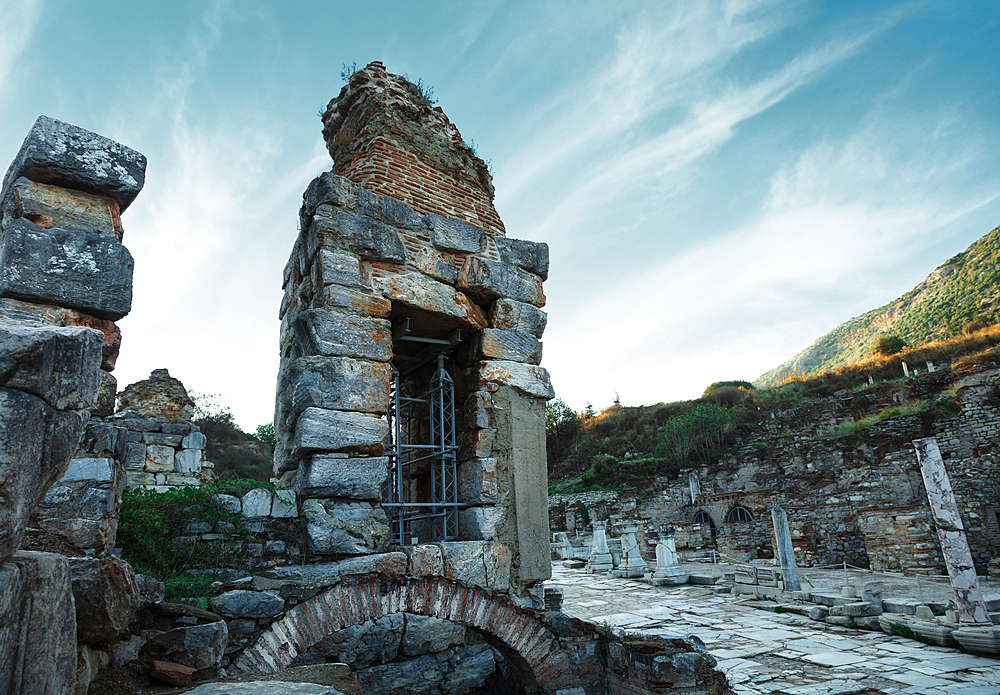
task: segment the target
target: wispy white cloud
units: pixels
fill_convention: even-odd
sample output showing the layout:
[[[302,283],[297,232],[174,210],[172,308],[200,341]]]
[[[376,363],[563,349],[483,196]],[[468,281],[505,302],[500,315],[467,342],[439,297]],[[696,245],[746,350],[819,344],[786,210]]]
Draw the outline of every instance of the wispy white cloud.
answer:
[[[7,91],[9,77],[19,57],[28,45],[41,16],[44,5],[43,0],[0,0],[0,96]]]

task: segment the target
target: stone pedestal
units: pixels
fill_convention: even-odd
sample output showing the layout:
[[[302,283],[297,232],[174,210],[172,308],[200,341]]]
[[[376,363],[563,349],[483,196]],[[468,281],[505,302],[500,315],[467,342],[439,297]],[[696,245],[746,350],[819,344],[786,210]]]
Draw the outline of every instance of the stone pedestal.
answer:
[[[588,563],[587,570],[588,573],[603,573],[613,569],[613,562],[607,542],[605,521],[596,521],[592,523],[593,529],[593,539],[592,548]]]
[[[927,438],[914,441],[917,456],[931,509],[939,535],[943,554],[955,595],[959,623],[970,624],[991,625],[964,530],[960,512],[951,487],[946,468],[935,438]]]
[[[551,545],[552,560],[564,560],[573,557],[573,550],[567,535],[565,532],[559,532],[554,534],[554,539]]]
[[[660,533],[656,547],[656,568],[649,582],[655,586],[686,584],[689,574],[683,572],[679,564],[673,532]]]
[[[647,566],[641,555],[635,536],[638,529],[638,524],[624,524],[622,528],[622,560],[620,566],[615,572],[616,576],[624,578],[634,578],[644,576]]]
[[[781,507],[774,505],[771,509],[771,513],[775,536],[776,547],[782,573],[784,591],[801,591],[801,583],[795,560],[790,530],[786,513]]]

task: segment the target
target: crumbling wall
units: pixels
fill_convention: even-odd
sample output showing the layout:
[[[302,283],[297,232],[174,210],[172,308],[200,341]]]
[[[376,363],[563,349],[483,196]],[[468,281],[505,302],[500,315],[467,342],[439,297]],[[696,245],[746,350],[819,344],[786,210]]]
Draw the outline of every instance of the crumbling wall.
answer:
[[[68,498],[81,491],[85,515],[114,509],[121,479],[112,466],[99,466],[94,458],[72,462],[91,412],[109,413],[114,401],[115,381],[111,375],[121,336],[114,322],[128,313],[131,305],[132,258],[121,242],[120,212],[137,196],[144,179],[145,158],[134,151],[88,131],[42,116],[36,121],[7,172],[0,193],[0,533],[0,690],[6,693],[61,693],[73,691],[77,673],[77,618],[73,590],[77,575],[64,555],[18,551],[31,512],[58,478]],[[68,519],[57,530],[84,544],[103,548],[113,543],[114,529],[100,520],[88,526]],[[89,447],[105,453],[114,449],[118,432],[88,429]]]
[[[394,363],[406,359],[393,340],[404,332],[432,340],[462,332],[445,368],[454,383],[460,446],[458,457],[459,538],[440,544],[444,555],[469,568],[471,583],[490,565],[491,588],[525,590],[550,576],[545,495],[544,402],[553,395],[547,372],[539,365],[545,320],[542,284],[549,270],[546,245],[506,238],[491,203],[492,187],[485,165],[469,151],[441,110],[428,107],[406,81],[374,63],[355,74],[324,116],[324,133],[335,162],[334,171],[317,177],[306,190],[300,214],[300,232],[285,270],[281,338],[281,367],[277,385],[275,471],[283,486],[296,487],[313,555],[358,555],[385,551],[392,544],[385,510],[387,410]],[[414,373],[414,380],[428,379],[432,364]]]

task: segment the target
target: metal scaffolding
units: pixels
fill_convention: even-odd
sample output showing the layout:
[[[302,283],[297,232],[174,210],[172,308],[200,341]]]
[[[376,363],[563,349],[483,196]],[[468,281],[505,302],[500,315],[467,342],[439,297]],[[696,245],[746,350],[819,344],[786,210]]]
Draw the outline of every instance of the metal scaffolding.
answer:
[[[456,331],[440,340],[410,335],[406,319],[394,331],[394,347],[404,343],[423,344],[423,349],[414,356],[395,351],[388,417],[389,432],[387,489],[383,504],[390,522],[392,537],[400,545],[409,544],[420,538],[427,540],[453,540],[458,538],[457,451],[453,380],[444,367],[445,355],[460,342],[460,332]],[[413,382],[405,379],[418,368],[432,361],[437,364],[426,391],[419,395],[403,395],[417,390]]]

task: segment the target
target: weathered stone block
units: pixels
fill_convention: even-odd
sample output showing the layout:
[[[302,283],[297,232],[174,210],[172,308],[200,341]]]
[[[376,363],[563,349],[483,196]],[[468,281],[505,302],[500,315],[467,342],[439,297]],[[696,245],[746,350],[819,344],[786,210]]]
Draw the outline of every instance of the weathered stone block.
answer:
[[[479,586],[504,592],[509,590],[510,583],[512,552],[507,546],[489,541],[440,542],[445,576],[454,579],[470,586]]]
[[[421,247],[413,260],[413,264],[420,272],[444,283],[453,285],[457,281],[458,269],[454,262],[446,258],[439,252],[427,247]]]
[[[111,374],[103,370],[98,371],[99,378],[99,382],[95,404],[91,410],[91,415],[96,418],[102,418],[110,416],[115,410],[117,391],[117,379]]]
[[[298,418],[292,443],[293,452],[296,457],[313,452],[347,453],[379,455],[384,451],[388,428],[387,423],[378,416],[365,413],[326,410],[313,407],[306,409]]]
[[[472,393],[467,399],[465,405],[465,429],[481,429],[490,427],[491,419],[490,414],[493,409],[492,395],[489,391],[481,390]]]
[[[88,328],[73,328],[1,326],[0,331],[0,385],[38,396],[51,406],[59,410],[92,408],[95,403],[100,382],[99,369],[102,339],[101,333]]]
[[[383,457],[361,458],[351,458],[333,455],[317,455],[301,461],[296,478],[296,489],[303,498],[325,498],[338,497],[368,500],[379,500],[382,495],[382,488],[387,478],[388,459]]]
[[[406,252],[398,233],[395,229],[383,223],[354,214],[344,209],[325,204],[318,207],[315,213],[306,238],[308,254],[313,257],[321,248],[340,251],[349,251],[369,260],[397,262],[402,263],[406,258]]]
[[[431,242],[438,249],[464,253],[478,253],[482,251],[486,237],[485,232],[481,229],[455,219],[436,214],[424,216],[423,221],[429,229]]]
[[[434,617],[406,613],[402,639],[399,649],[402,654],[409,656],[416,656],[444,651],[451,646],[463,645],[465,638],[465,627],[453,622]]]
[[[181,444],[184,449],[194,449],[203,450],[207,444],[207,439],[206,435],[200,432],[192,432],[183,437]],[[165,428],[170,425],[164,425]]]
[[[23,176],[31,180],[109,196],[117,201],[123,212],[139,193],[144,183],[146,158],[134,150],[100,135],[46,116],[39,116],[26,137],[5,176],[1,198],[6,198],[9,189],[17,179]]]
[[[555,396],[547,370],[538,366],[515,362],[505,361],[483,361],[478,364],[478,382],[480,386],[492,383],[512,386],[516,390],[521,393],[535,398],[550,399]]]
[[[220,505],[223,510],[230,513],[240,513],[242,508],[240,499],[232,495],[218,493],[212,496],[211,499],[215,502]]]
[[[272,495],[271,491],[265,488],[255,488],[246,493],[240,500],[241,504],[241,513],[243,517],[248,518],[265,517],[270,516],[272,507]]]
[[[548,278],[549,262],[549,246],[544,243],[498,236],[494,238],[500,257],[501,261],[518,267],[540,277],[543,281]]]
[[[505,298],[528,303],[538,307],[544,306],[545,302],[541,278],[515,266],[477,256],[468,256],[463,265],[459,276],[458,287],[478,301],[484,302]]]
[[[3,229],[16,218],[24,218],[41,228],[61,227],[110,236],[120,241],[123,237],[118,203],[112,198],[35,182],[22,177],[13,184],[4,205],[2,225]]]
[[[441,549],[436,545],[427,544],[423,545],[408,546],[403,549],[409,560],[405,571],[411,576],[418,576],[439,575],[443,574],[443,563]]]
[[[150,446],[150,444],[168,446],[174,448],[180,447],[183,439],[181,435],[172,434],[168,434],[160,432],[143,432],[142,442]]]
[[[318,207],[327,204],[347,208],[371,218],[395,227],[418,229],[424,225],[421,217],[406,204],[394,198],[370,192],[362,186],[331,172],[326,172],[312,181],[303,195],[303,204],[300,212],[301,228],[307,230]]]
[[[59,411],[50,407],[40,398],[21,391],[0,387],[0,563],[19,547],[31,510],[43,497],[49,488],[64,472],[80,440],[88,415],[86,411]]]
[[[284,600],[275,592],[263,592],[247,590],[231,590],[213,598],[210,604],[212,611],[226,618],[251,618],[255,619],[278,616],[284,609]]]
[[[298,516],[297,496],[295,491],[287,489],[280,489],[275,491],[272,501],[271,516],[274,518],[293,518]]]
[[[496,460],[495,458],[479,458],[462,462],[457,469],[457,492],[459,501],[474,505],[491,504],[496,503],[498,494]]]
[[[206,624],[176,628],[156,635],[147,642],[146,651],[155,656],[165,657],[174,662],[196,669],[201,669],[220,666],[228,639],[228,630],[225,620]]]
[[[538,365],[542,357],[542,347],[540,341],[531,334],[501,329],[487,329],[482,330],[477,337],[477,350],[482,359],[521,362]]]
[[[460,445],[459,458],[462,460],[486,458],[491,456],[495,439],[496,430],[492,429],[479,429],[464,433]]]
[[[470,507],[459,512],[459,524],[460,532],[462,540],[490,540],[498,538],[499,528],[504,521],[505,509],[492,506]]]
[[[157,485],[156,474],[148,472],[135,470],[127,470],[127,487],[134,488]]]
[[[145,467],[146,459],[146,448],[144,444],[130,442],[125,445],[126,450],[125,459],[125,464],[127,469],[137,470],[141,470]]]
[[[77,309],[103,319],[117,320],[128,314],[131,308],[133,261],[131,254],[121,243],[105,236],[60,228],[42,229],[20,218],[9,225],[0,241],[0,291],[5,297],[39,300]]]
[[[285,416],[294,418],[308,408],[321,408],[329,410],[347,410],[360,412],[385,413],[388,408],[389,389],[391,380],[391,367],[389,363],[342,357],[310,356],[297,358],[285,363],[281,372],[278,397],[285,401]]]
[[[318,309],[310,309],[298,314],[292,325],[295,347],[294,356],[352,357],[387,363],[392,357],[391,323],[387,320]]]
[[[341,503],[308,499],[302,503],[302,515],[305,519],[309,545],[312,551],[319,554],[339,554],[356,555],[383,551],[389,544],[390,536],[387,518],[382,508],[365,503]]]
[[[374,621],[369,621],[337,631],[320,640],[310,651],[329,660],[346,664],[355,669],[362,669],[372,665],[396,659],[404,627],[404,616],[400,614],[391,614]]]
[[[14,554],[6,564],[0,564],[0,692],[13,694],[42,693],[73,693],[77,667],[76,640],[76,621],[68,560],[64,556],[47,553],[21,551]]]
[[[391,309],[391,303],[385,298],[366,290],[338,285],[328,285],[312,299],[313,308],[329,309],[362,315],[387,318]]]
[[[202,450],[198,449],[183,449],[176,452],[174,456],[174,471],[183,474],[196,474],[200,473],[202,465]]]
[[[408,660],[374,666],[357,673],[364,693],[386,693],[390,692],[423,693],[430,695],[443,695],[447,693],[475,693],[497,668],[491,648],[486,644],[477,644],[463,648],[453,648],[437,654],[419,656]],[[563,689],[565,695],[577,695],[568,689]]]
[[[399,273],[383,278],[373,278],[373,286],[390,300],[410,309],[438,315],[455,320],[460,325],[476,330],[486,327],[488,323],[484,312],[469,298],[449,285],[438,282],[417,272]]]
[[[101,319],[66,308],[21,301],[13,298],[0,298],[0,322],[10,325],[31,326],[50,326],[61,327],[80,326],[101,331],[104,337],[101,368],[105,371],[113,371],[119,353],[121,338],[120,330],[112,321]]]
[[[173,447],[162,445],[146,445],[146,462],[145,467],[148,472],[174,472],[174,463],[175,451]]]
[[[131,429],[146,432],[159,432],[163,421],[177,422],[190,420],[194,412],[194,404],[182,383],[177,379],[170,376],[167,369],[154,369],[149,378],[126,386],[119,398],[120,414],[126,412],[130,413],[130,419],[123,421],[123,425]],[[137,416],[150,419],[141,421]]]
[[[313,263],[312,276],[315,291],[319,291],[328,285],[334,284],[353,287],[368,287],[370,283],[363,271],[359,258],[352,254],[324,249],[320,249]]]
[[[107,458],[80,458],[71,460],[64,474],[60,479],[61,482],[85,481],[95,483],[111,483],[114,477],[115,460]]]
[[[103,556],[99,558],[71,558],[69,562],[77,620],[77,640],[84,644],[95,644],[117,641],[119,635],[126,630],[140,606],[142,587],[133,570],[127,562],[112,556]]]
[[[533,305],[509,299],[499,299],[491,306],[490,317],[490,324],[493,328],[516,331],[530,334],[540,339],[544,332],[547,322],[547,314]]]

